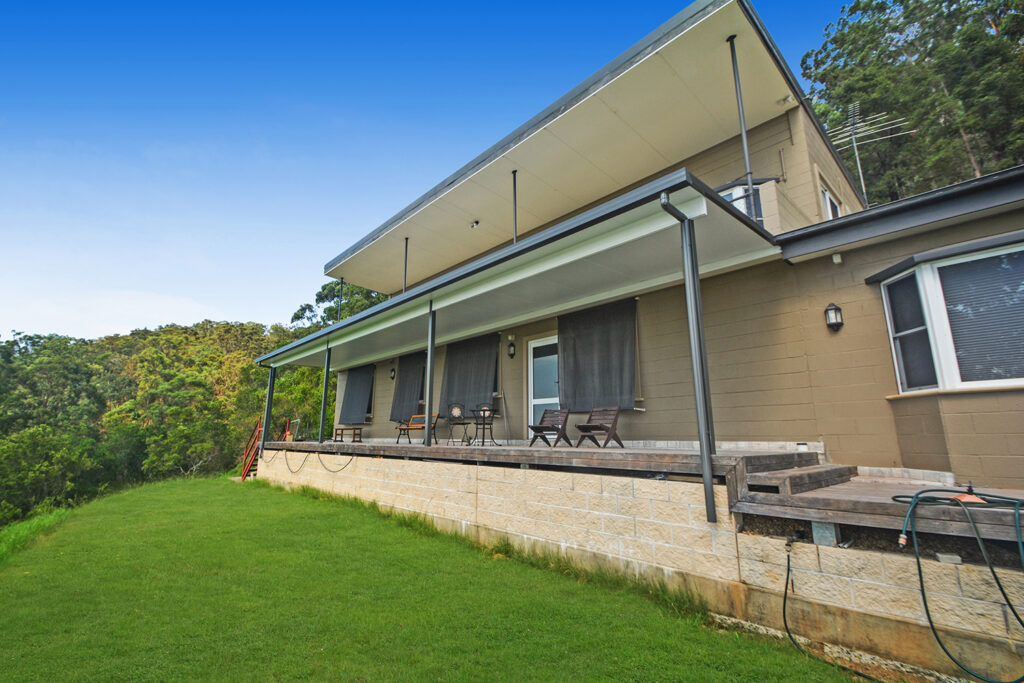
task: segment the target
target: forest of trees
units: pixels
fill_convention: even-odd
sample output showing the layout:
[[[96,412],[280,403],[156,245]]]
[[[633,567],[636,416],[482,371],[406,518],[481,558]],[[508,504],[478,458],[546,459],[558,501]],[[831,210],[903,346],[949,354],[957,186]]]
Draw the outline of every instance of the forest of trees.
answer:
[[[93,340],[14,333],[10,339],[0,339],[0,527],[33,512],[88,499],[109,488],[168,477],[228,470],[237,462],[245,442],[264,406],[268,370],[255,366],[254,358],[329,324],[342,316],[354,315],[385,297],[348,284],[340,301],[337,282],[331,282],[317,292],[316,303],[300,306],[291,327],[205,321],[189,326],[171,325]],[[318,421],[323,372],[313,368],[293,368],[279,374],[275,389],[275,425],[287,418],[300,418],[307,425]]]
[[[87,499],[107,489],[165,477],[222,471],[232,467],[263,408],[267,371],[254,365],[255,357],[386,299],[383,295],[331,281],[295,313],[289,326],[205,321],[191,326],[171,325],[93,340],[15,333],[8,339],[0,338],[0,526],[38,511]],[[886,111],[907,119],[915,133],[873,143],[860,150],[870,201],[876,205],[1024,162],[1024,0],[856,0],[825,31],[824,45],[805,56],[802,66],[818,111],[830,127],[842,125],[855,101],[865,115]],[[322,376],[316,368],[296,368],[279,374],[275,392],[275,431],[282,417],[301,418],[306,425],[317,425]]]
[[[905,118],[912,133],[862,146],[860,152],[868,198],[872,205],[888,202],[1024,163],[1024,0],[857,0],[846,6],[840,19],[826,27],[823,46],[803,57],[802,72],[812,85],[810,94],[825,124],[833,129],[846,124],[851,107],[859,102],[862,116],[887,112],[894,118]],[[852,148],[842,152],[846,166],[856,173]]]

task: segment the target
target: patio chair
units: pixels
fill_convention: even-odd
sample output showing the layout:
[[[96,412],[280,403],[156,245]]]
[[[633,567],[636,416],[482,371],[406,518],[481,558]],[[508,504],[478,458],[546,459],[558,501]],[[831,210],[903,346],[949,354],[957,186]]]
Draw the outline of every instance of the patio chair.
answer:
[[[495,445],[498,445],[494,438],[493,426],[494,418],[494,408],[492,404],[488,403],[479,403],[473,411],[475,427],[475,437],[473,441],[475,442],[476,438],[480,438],[480,445],[486,445],[488,434],[490,434],[490,442]]]
[[[606,447],[613,439],[620,447],[624,448],[624,444],[617,434],[617,423],[620,413],[620,407],[605,407],[603,408],[596,408],[591,411],[586,422],[574,425],[580,432],[580,436],[575,446],[580,447],[584,440],[589,440],[599,447]],[[597,436],[605,435],[603,444],[598,442]]]
[[[395,442],[399,444],[401,436],[406,436],[408,442],[411,444],[411,439],[410,432],[424,430],[426,425],[426,414],[420,414],[418,415],[412,415],[408,423],[400,423],[395,427],[398,431],[398,435]],[[436,427],[439,416],[438,412],[432,415],[431,432],[434,444],[438,443],[436,432]]]
[[[456,427],[462,427],[462,435],[459,442],[464,444],[469,440],[468,429],[471,422],[466,418],[464,405],[461,403],[449,403],[446,419],[449,429],[449,436],[446,445],[454,444],[456,442],[455,437],[455,431]]]
[[[529,446],[533,445],[538,438],[550,447],[557,446],[560,440],[565,440],[567,445],[571,447],[572,443],[566,435],[566,430],[569,413],[568,409],[544,409],[539,425],[528,425],[533,433]],[[554,445],[549,440],[548,435],[554,436]]]

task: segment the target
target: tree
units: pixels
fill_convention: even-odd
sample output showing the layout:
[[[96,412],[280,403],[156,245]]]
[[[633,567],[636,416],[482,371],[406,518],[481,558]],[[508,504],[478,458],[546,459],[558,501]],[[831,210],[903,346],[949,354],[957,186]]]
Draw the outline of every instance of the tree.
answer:
[[[321,328],[357,314],[377,304],[387,300],[388,296],[348,283],[343,284],[338,280],[333,280],[322,286],[316,294],[314,304],[306,303],[300,306],[292,316],[291,322],[300,326],[315,328]]]
[[[857,0],[844,8],[841,18],[826,27],[823,46],[803,56],[803,74],[812,84],[811,93],[830,127],[844,123],[851,105],[858,101],[864,114],[887,112],[906,118],[915,134],[885,140],[860,148],[869,200],[873,203],[890,201],[1024,163],[1024,44],[1022,40],[1022,0]],[[852,150],[846,150],[843,157],[853,167]]]

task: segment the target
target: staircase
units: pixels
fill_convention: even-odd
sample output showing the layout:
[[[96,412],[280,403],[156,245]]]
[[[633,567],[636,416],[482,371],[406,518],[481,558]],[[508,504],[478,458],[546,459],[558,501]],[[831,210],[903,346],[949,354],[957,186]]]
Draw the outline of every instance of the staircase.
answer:
[[[247,442],[242,458],[242,467],[241,480],[244,481],[251,477],[255,479],[257,472],[258,458],[262,432],[262,417],[257,422]]]

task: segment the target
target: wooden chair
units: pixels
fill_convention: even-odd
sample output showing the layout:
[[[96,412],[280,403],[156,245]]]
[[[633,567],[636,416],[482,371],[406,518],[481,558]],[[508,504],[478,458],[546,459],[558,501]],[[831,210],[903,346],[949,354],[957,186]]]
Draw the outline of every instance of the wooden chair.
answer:
[[[406,436],[408,442],[411,444],[411,431],[417,431],[424,430],[426,425],[426,414],[421,414],[417,415],[412,415],[407,423],[400,423],[395,427],[398,431],[398,435],[395,442],[399,444],[401,436]],[[436,432],[436,428],[439,415],[437,412],[432,415],[431,432],[434,444],[438,443]]]
[[[550,447],[557,446],[560,440],[565,440],[568,446],[573,446],[566,434],[569,413],[568,409],[544,409],[539,425],[528,425],[533,432],[533,436],[528,446],[532,446],[538,438]],[[548,439],[548,435],[553,435],[555,439],[553,445]]]
[[[574,425],[580,432],[580,436],[574,447],[580,447],[583,441],[588,439],[598,446],[604,448],[613,440],[624,449],[623,443],[617,434],[617,423],[620,413],[620,407],[606,407],[604,408],[596,408],[591,411],[586,422]],[[605,435],[603,444],[598,442],[596,436]]]

